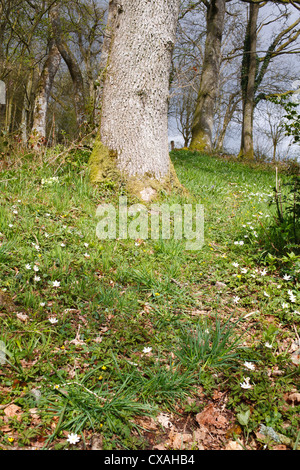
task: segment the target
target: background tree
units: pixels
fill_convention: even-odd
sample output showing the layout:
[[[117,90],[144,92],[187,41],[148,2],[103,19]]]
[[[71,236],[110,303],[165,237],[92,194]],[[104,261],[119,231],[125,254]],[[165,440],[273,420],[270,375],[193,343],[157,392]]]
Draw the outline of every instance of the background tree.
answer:
[[[61,62],[61,55],[53,39],[51,39],[49,45],[49,51],[48,56],[44,64],[38,83],[35,97],[33,113],[33,123],[31,133],[31,140],[34,147],[37,148],[40,144],[45,142],[46,138],[46,130],[48,106],[53,83]]]
[[[265,4],[251,3],[249,7],[249,16],[244,44],[244,48],[241,73],[241,84],[243,108],[243,113],[241,139],[241,146],[239,155],[244,158],[250,159],[254,159],[253,128],[254,110],[260,100],[265,98],[270,92],[261,89],[270,64],[275,58],[284,54],[300,53],[299,47],[296,43],[296,48],[291,49],[290,46],[294,47],[297,40],[300,34],[299,26],[300,22],[299,18],[287,25],[285,20],[283,28],[274,36],[267,50],[259,54],[257,52],[258,28],[258,17],[260,9]],[[284,13],[286,19],[290,17],[286,9]]]
[[[72,80],[73,86],[74,100],[78,130],[81,128],[86,120],[86,100],[83,76],[77,60],[69,46],[65,38],[65,35],[62,27],[61,12],[61,6],[58,2],[51,10],[50,15],[54,38],[55,38],[56,45],[60,53],[68,68]]]
[[[70,140],[78,135],[78,127],[82,126],[82,122],[87,120],[90,130],[95,126],[94,112],[96,91],[94,84],[98,73],[102,39],[104,7],[100,5],[98,0],[46,0],[42,1],[32,0],[0,0],[0,36],[2,40],[0,47],[0,79],[5,81],[7,89],[7,100],[5,124],[5,132],[18,133],[25,145],[29,136],[32,145],[38,133],[43,137],[51,130],[53,136],[53,121],[59,122],[58,135],[67,135]],[[62,51],[53,42],[54,37],[59,44]],[[63,51],[65,61],[60,60]]]
[[[170,82],[169,123],[171,129],[175,128],[183,138],[185,147],[190,144],[194,111],[195,110],[203,59],[206,29],[205,14],[205,8],[200,1],[191,9],[189,3],[181,2],[181,6],[178,25],[177,26],[177,37],[172,58],[172,64]]]
[[[200,151],[211,151],[212,147],[214,110],[218,92],[220,72],[222,37],[224,28],[226,0],[210,0],[210,2],[203,0],[207,10],[206,18],[207,28],[204,58],[197,101],[192,128],[192,137],[190,145],[191,149],[196,149]]]

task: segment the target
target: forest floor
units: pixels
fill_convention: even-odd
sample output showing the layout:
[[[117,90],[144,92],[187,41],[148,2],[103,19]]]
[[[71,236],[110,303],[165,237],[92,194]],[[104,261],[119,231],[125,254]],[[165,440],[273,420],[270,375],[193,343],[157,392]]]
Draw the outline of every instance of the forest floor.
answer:
[[[89,184],[87,165],[89,150],[77,150],[59,157],[23,155],[3,169],[0,179],[0,450],[56,449],[143,450],[290,450],[299,448],[300,428],[299,354],[300,302],[299,285],[300,257],[293,246],[278,250],[271,227],[276,214],[275,205],[269,206],[275,184],[275,168],[251,166],[229,159],[202,155],[185,150],[172,152],[172,157],[179,179],[190,192],[190,196],[164,195],[160,201],[170,204],[203,204],[205,245],[199,250],[187,250],[185,240],[140,238],[98,240],[96,229],[99,219],[95,211],[100,204],[111,203],[117,207],[124,190],[110,182],[96,189]],[[282,182],[288,177],[279,173]],[[128,205],[136,202],[128,197]]]

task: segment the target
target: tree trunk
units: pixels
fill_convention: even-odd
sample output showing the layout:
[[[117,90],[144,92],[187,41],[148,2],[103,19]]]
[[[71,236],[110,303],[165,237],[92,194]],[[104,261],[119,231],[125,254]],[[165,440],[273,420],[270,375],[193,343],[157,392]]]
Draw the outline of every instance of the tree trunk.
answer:
[[[22,143],[27,145],[28,138],[28,134],[29,118],[31,107],[31,97],[33,84],[34,74],[34,70],[33,68],[30,72],[28,80],[25,89],[21,119],[20,127]]]
[[[78,129],[81,129],[86,119],[86,106],[85,99],[84,82],[81,70],[75,58],[63,36],[60,17],[59,5],[52,7],[50,12],[51,22],[54,35],[57,47],[68,68],[72,80],[73,86],[74,100],[76,115]]]
[[[205,52],[201,77],[200,85],[197,102],[192,129],[192,138],[190,146],[191,149],[196,149],[200,151],[211,151],[212,145],[213,121],[214,115],[215,103],[218,91],[221,57],[221,52],[222,36],[224,27],[225,9],[226,0],[211,0],[207,8],[207,33],[205,47]]]
[[[4,126],[5,121],[6,107],[6,87],[5,82],[4,82],[0,80],[0,132]],[[1,14],[1,9],[0,12]]]
[[[219,133],[220,134],[216,136],[216,139],[214,143],[214,148],[218,151],[223,151],[224,149],[224,142],[227,130],[236,109],[239,101],[239,96],[238,98],[239,93],[234,93],[230,95],[228,103],[223,121],[222,127]]]
[[[243,118],[242,126],[241,147],[239,156],[249,160],[254,159],[253,134],[253,117],[255,105],[255,85],[257,66],[256,56],[257,38],[257,24],[259,8],[259,4],[251,3],[249,8],[250,10],[244,46],[244,51],[242,69],[242,82]]]
[[[99,72],[97,87],[96,99],[95,106],[95,121],[98,127],[100,125],[101,113],[103,90],[105,80],[106,72],[106,68],[108,64],[109,57],[115,23],[118,13],[118,6],[117,2],[110,0],[109,6],[108,15],[106,26],[104,33],[104,38],[101,53]]]
[[[55,76],[59,68],[61,61],[61,56],[59,51],[54,42],[51,42],[48,57],[44,65],[39,81],[34,105],[33,118],[33,124],[31,134],[31,141],[33,146],[37,149],[41,141],[45,141],[46,135],[46,119],[49,99]]]
[[[145,0],[125,0],[119,1],[111,0],[109,6],[109,27],[106,46],[107,56],[102,95],[99,136],[90,160],[92,182],[99,182],[109,178],[124,178],[130,190],[145,199],[155,195],[157,187],[171,181],[174,174],[170,161],[168,149],[168,120],[169,78],[172,52],[175,40],[179,5],[179,0],[159,0],[152,2]]]
[[[10,131],[11,126],[11,122],[13,103],[13,95],[8,98],[8,99],[6,107],[5,122],[5,130],[8,134]]]

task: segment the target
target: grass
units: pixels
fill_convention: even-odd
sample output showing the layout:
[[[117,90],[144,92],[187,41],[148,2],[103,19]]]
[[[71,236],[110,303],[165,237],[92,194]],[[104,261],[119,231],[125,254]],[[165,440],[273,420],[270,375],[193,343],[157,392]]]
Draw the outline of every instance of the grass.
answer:
[[[263,424],[288,440],[287,448],[297,448],[299,437],[299,380],[299,361],[296,354],[299,349],[299,255],[291,250],[283,255],[271,249],[277,242],[270,238],[269,226],[275,211],[269,202],[275,182],[274,170],[181,150],[171,154],[179,178],[189,191],[191,196],[163,195],[160,201],[171,203],[203,203],[205,211],[205,243],[201,251],[187,251],[183,240],[99,240],[96,235],[96,207],[103,202],[117,203],[124,190],[110,183],[96,189],[89,184],[86,152],[80,152],[64,163],[56,161],[50,166],[46,158],[37,166],[34,156],[22,159],[3,172],[0,184],[0,321],[1,369],[0,447],[4,449],[27,448],[64,449],[77,448],[66,440],[70,433],[77,433],[85,449],[94,434],[101,434],[103,449],[148,449],[165,438],[159,424],[150,441],[143,422],[164,413],[183,419],[194,419],[197,413],[215,402],[216,393],[226,397],[226,408],[232,415],[232,424],[240,426],[239,439],[257,449],[279,445],[273,440],[264,441],[258,431]],[[226,446],[225,436],[221,444],[216,437],[217,449]],[[240,385],[250,383],[250,389]]]

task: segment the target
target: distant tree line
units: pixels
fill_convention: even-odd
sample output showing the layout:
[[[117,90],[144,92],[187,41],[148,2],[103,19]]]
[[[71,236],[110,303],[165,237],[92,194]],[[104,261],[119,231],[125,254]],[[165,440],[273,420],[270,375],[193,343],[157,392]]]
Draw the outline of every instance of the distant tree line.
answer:
[[[270,106],[279,107],[273,98],[292,93],[292,83],[299,78],[299,40],[300,32],[299,1],[217,0],[158,0],[154,3],[143,0],[0,0],[0,80],[6,84],[6,101],[5,112],[1,112],[1,133],[11,136],[32,148],[73,140],[94,130],[98,131],[97,164],[111,163],[115,157],[119,170],[147,175],[162,179],[172,172],[165,147],[167,118],[175,120],[184,140],[184,145],[196,150],[208,152],[223,149],[225,140],[233,123],[239,130],[240,158],[254,159],[254,140],[253,133],[255,112],[261,112],[272,141],[274,159],[283,131],[282,119],[279,115],[270,111]],[[107,170],[94,173],[105,175]],[[104,163],[106,153],[111,157]],[[98,160],[100,147],[103,154]]]

